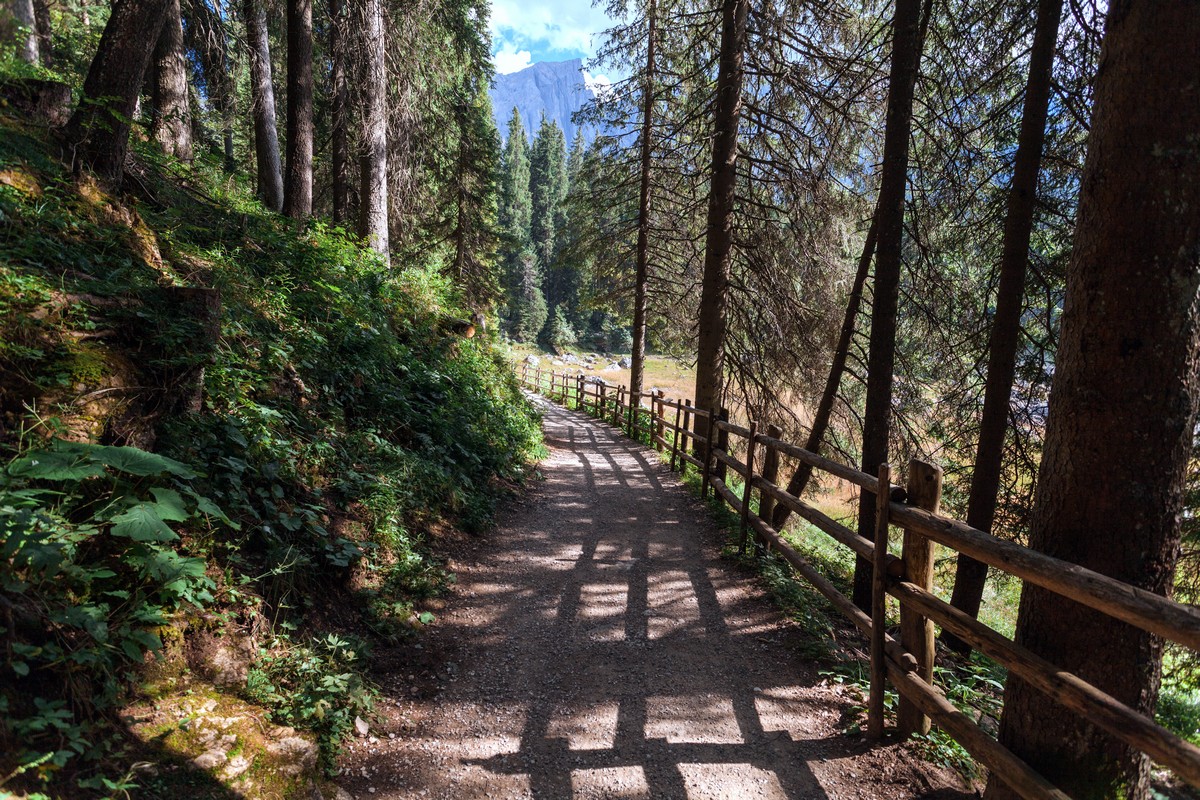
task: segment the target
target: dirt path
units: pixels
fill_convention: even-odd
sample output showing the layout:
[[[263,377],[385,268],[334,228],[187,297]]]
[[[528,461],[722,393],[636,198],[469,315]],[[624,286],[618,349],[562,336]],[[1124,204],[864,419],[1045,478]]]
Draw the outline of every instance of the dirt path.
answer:
[[[460,584],[422,645],[396,654],[388,683],[387,721],[367,739],[359,739],[344,759],[342,784],[356,798],[739,798],[966,798],[953,776],[917,761],[899,745],[874,746],[840,732],[851,700],[797,656],[800,633],[777,613],[750,578],[718,558],[719,531],[657,456],[584,416],[547,405],[544,424],[550,456],[542,466],[546,481],[487,540],[452,565]]]

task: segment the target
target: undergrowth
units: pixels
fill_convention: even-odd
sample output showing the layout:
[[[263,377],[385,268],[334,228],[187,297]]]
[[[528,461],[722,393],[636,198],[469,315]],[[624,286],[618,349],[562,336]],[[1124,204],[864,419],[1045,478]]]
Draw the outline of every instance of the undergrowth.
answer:
[[[43,131],[0,116],[0,465],[0,632],[7,644],[0,667],[0,787],[80,798],[120,792],[137,747],[114,723],[117,708],[137,694],[143,662],[161,649],[161,630],[191,616],[256,631],[261,652],[244,693],[271,708],[276,721],[315,732],[327,765],[356,717],[370,715],[372,690],[363,675],[366,649],[355,633],[398,637],[430,618],[418,606],[452,580],[431,546],[430,532],[448,523],[471,533],[487,527],[498,500],[519,483],[541,447],[537,421],[489,341],[452,336],[445,322],[465,314],[436,262],[387,266],[343,232],[315,221],[300,227],[264,210],[243,182],[204,158],[187,167],[137,145],[137,165],[122,196],[69,174]]]

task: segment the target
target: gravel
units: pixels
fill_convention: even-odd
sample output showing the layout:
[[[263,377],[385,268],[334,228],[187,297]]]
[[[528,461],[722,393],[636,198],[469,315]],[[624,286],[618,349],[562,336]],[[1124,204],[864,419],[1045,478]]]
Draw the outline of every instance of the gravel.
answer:
[[[857,719],[855,690],[825,681],[801,656],[804,635],[781,616],[749,576],[718,557],[719,530],[655,454],[586,417],[545,404],[544,424],[550,455],[540,468],[545,478],[493,533],[462,548],[451,565],[459,579],[453,596],[418,644],[382,653],[385,715],[371,726],[379,741],[356,740],[343,758],[341,783],[357,798],[693,798],[975,798],[955,775],[918,760],[906,744],[868,742],[846,731]]]

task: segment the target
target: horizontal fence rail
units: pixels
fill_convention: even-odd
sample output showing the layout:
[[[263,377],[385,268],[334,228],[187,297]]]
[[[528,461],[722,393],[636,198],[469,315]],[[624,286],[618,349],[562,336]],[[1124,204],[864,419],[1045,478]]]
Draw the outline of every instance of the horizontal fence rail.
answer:
[[[780,439],[781,430],[770,425],[764,434],[753,421],[748,428],[731,423],[725,409],[699,409],[686,400],[666,398],[661,390],[639,392],[592,377],[521,365],[518,374],[523,387],[606,422],[661,452],[675,472],[691,466],[699,472],[702,497],[711,491],[739,515],[743,549],[750,535],[780,556],[862,632],[871,644],[868,736],[882,736],[885,681],[889,679],[900,697],[896,722],[901,736],[928,732],[931,720],[1025,799],[1070,799],[953,705],[933,682],[934,624],[941,626],[1066,708],[1154,759],[1191,785],[1200,787],[1200,749],[1086,681],[1061,669],[984,624],[948,604],[932,592],[934,542],[1141,629],[1200,651],[1200,610],[996,537],[939,514],[941,468],[917,460],[909,463],[907,487],[892,485],[888,464],[873,476]],[[861,610],[771,527],[772,510],[782,505],[873,565],[873,600],[870,615]],[[877,525],[873,541],[862,536],[777,485],[780,456],[787,456],[854,485],[876,497]],[[886,595],[900,603],[900,639],[885,631]],[[888,552],[889,525],[904,529],[901,555]],[[731,472],[742,482],[740,494],[727,483]],[[753,510],[752,493],[758,492],[758,511]]]

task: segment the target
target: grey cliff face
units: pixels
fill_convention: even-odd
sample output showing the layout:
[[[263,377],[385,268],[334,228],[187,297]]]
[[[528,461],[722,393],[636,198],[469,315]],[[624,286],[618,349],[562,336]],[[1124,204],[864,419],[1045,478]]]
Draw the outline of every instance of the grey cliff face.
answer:
[[[577,129],[571,115],[594,97],[594,92],[586,86],[581,58],[558,62],[539,62],[519,72],[495,76],[495,84],[490,93],[494,115],[502,139],[507,138],[507,125],[514,107],[518,109],[527,134],[532,140],[544,112],[547,119],[554,121],[563,131],[568,147],[573,140]],[[595,131],[585,127],[584,132],[585,141],[590,143],[595,137]]]

